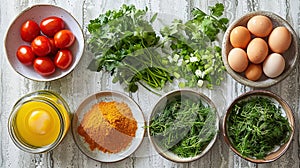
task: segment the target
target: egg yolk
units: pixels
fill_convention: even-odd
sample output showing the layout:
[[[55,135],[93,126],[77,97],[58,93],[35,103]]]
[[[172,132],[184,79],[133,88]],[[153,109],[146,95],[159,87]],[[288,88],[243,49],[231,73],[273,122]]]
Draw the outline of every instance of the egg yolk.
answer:
[[[31,131],[37,134],[45,135],[48,131],[49,133],[51,122],[51,117],[47,111],[43,110],[39,110],[37,111],[33,111],[29,117],[28,122],[28,126]]]
[[[46,103],[42,102],[35,101],[31,101],[24,104],[19,108],[17,113],[15,127],[19,138],[25,143],[32,146],[39,147],[48,145],[53,143],[59,136],[61,127],[60,123],[60,119],[57,113],[53,107]]]

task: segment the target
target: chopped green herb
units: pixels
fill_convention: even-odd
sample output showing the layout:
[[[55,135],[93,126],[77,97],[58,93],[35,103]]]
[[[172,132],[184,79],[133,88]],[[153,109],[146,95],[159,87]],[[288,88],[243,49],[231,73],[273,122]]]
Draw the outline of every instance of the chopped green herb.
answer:
[[[132,5],[124,5],[118,10],[109,10],[95,19],[90,21],[88,28],[90,35],[88,42],[88,46],[90,50],[95,56],[89,66],[89,70],[98,71],[104,70],[110,72],[114,77],[113,82],[119,82],[126,85],[127,91],[133,92],[137,91],[139,84],[152,91],[148,86],[157,89],[162,89],[167,82],[173,82],[174,77],[180,80],[185,79],[179,83],[179,87],[192,87],[197,86],[202,87],[204,83],[208,88],[213,88],[213,85],[219,85],[223,79],[222,74],[225,69],[222,62],[221,55],[221,48],[215,43],[218,34],[226,29],[228,19],[221,17],[224,10],[223,4],[218,3],[214,6],[210,7],[210,15],[198,9],[192,9],[193,18],[185,23],[180,20],[174,20],[173,24],[162,29],[160,32],[164,39],[162,41],[154,30],[151,24],[157,19],[157,14],[153,15],[150,21],[146,20],[147,8],[143,10],[137,9]]]
[[[235,105],[230,113],[228,120],[227,129],[228,134],[231,142],[235,149],[241,153],[241,155],[252,158],[263,159],[267,155],[274,150],[276,146],[280,146],[288,141],[291,135],[291,128],[288,121],[286,117],[282,116],[281,107],[276,105],[269,99],[265,97],[256,97],[251,99],[239,102]]]
[[[181,95],[174,98],[175,99],[168,100],[166,106],[163,110],[159,112],[151,119],[149,127],[150,131],[150,135],[153,137],[160,147],[171,151],[177,155],[181,157],[192,157],[197,155],[201,153],[211,141],[217,133],[216,126],[216,111],[209,107],[204,106],[202,102],[196,101],[189,97]]]
[[[223,14],[224,8],[223,4],[217,3],[215,6],[209,7],[211,13],[207,14],[199,9],[193,9],[192,12],[193,18],[185,23],[181,20],[174,20],[170,26],[166,26],[160,31],[164,39],[164,48],[170,48],[171,52],[168,50],[164,50],[169,56],[170,63],[174,63],[173,70],[177,72],[181,78],[185,79],[187,84],[183,85],[181,81],[180,87],[185,86],[192,87],[197,86],[201,87],[205,83],[206,87],[212,89],[214,85],[219,85],[223,79],[223,73],[225,70],[222,60],[221,53],[221,48],[217,45],[216,40],[219,33],[226,30],[228,21],[228,18],[220,18]]]

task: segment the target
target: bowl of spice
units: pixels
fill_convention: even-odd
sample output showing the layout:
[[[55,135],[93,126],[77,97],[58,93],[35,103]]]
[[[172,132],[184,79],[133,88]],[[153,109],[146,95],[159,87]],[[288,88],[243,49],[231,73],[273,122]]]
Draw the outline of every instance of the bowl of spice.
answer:
[[[216,108],[212,101],[208,97],[201,93],[186,89],[181,90],[176,90],[168,93],[161,98],[154,107],[148,121],[147,131],[151,142],[159,154],[169,160],[176,162],[190,162],[198,159],[204,155],[210,150],[217,138],[219,127],[219,119]]]
[[[223,137],[233,152],[245,159],[254,163],[265,163],[274,161],[283,155],[288,148],[294,135],[295,124],[294,121],[293,111],[285,101],[277,95],[269,91],[261,90],[255,90],[243,94],[234,100],[233,102],[229,107],[224,117],[223,124]]]
[[[145,122],[143,114],[140,108],[135,101],[123,93],[112,91],[101,91],[86,98],[79,106],[72,120],[72,132],[75,142],[80,150],[87,156],[95,160],[102,162],[116,162],[124,159],[130,156],[140,145],[143,139],[145,131],[144,126],[145,126]]]

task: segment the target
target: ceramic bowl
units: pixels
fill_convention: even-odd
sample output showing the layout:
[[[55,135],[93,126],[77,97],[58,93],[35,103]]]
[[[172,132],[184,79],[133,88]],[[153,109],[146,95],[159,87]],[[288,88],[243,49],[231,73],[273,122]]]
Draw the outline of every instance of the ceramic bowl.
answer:
[[[265,11],[257,11],[248,13],[232,22],[226,31],[223,38],[222,47],[222,56],[223,62],[227,71],[234,79],[240,83],[251,87],[260,88],[265,88],[276,84],[281,81],[289,75],[298,62],[298,38],[294,30],[290,24],[285,20],[281,17],[274,13]],[[262,15],[266,16],[270,18],[273,24],[273,28],[280,26],[284,26],[288,29],[292,36],[292,41],[290,46],[288,50],[282,54],[285,60],[285,68],[283,72],[278,76],[274,78],[269,78],[263,74],[259,80],[255,81],[250,80],[245,77],[244,73],[240,73],[236,72],[229,66],[227,58],[230,51],[233,47],[230,42],[230,34],[233,29],[238,26],[243,26],[247,27],[247,23],[249,19],[257,15]]]
[[[140,108],[136,102],[128,96],[122,93],[115,91],[102,91],[91,95],[84,99],[78,107],[75,114],[73,115],[71,127],[74,140],[81,152],[90,158],[100,162],[115,162],[120,161],[130,156],[134,152],[136,151],[142,142],[145,132],[145,122],[143,114]],[[93,122],[94,118],[88,117],[91,119],[85,118],[85,115],[97,104],[101,102],[111,102],[113,101],[121,103],[126,103],[130,109],[133,116],[137,123],[137,128],[135,134],[131,142],[127,147],[120,151],[116,152],[103,152],[103,150],[99,150],[98,148],[92,149],[90,144],[86,140],[79,132],[79,127],[82,123],[84,119],[87,120],[92,120],[88,122]],[[125,138],[129,136],[118,131],[117,127],[114,132],[106,131],[105,135],[98,135],[101,137],[107,136],[109,137],[113,137],[116,139]],[[106,145],[113,141],[106,137],[108,143],[102,142],[98,144],[105,149],[109,150],[113,148],[111,145]],[[92,137],[96,136],[90,134],[86,131],[87,134],[96,144],[97,140]],[[98,126],[98,132],[102,128]],[[95,125],[98,125],[98,120],[97,122]],[[115,145],[120,145],[118,144],[112,144]],[[101,113],[99,109],[99,114]],[[87,127],[82,127],[88,129]]]
[[[295,128],[295,124],[293,112],[291,108],[289,106],[286,101],[285,101],[280,97],[272,92],[264,90],[253,90],[255,91],[250,91],[243,94],[235,99],[230,105],[224,117],[222,127],[223,137],[226,143],[234,153],[245,159],[254,163],[266,163],[274,161],[281,157],[286,151],[291,143],[292,140],[294,135]],[[285,143],[280,146],[275,147],[269,154],[262,159],[258,159],[254,157],[247,157],[242,155],[234,146],[230,137],[229,136],[229,128],[228,124],[230,115],[235,115],[232,112],[233,109],[237,104],[238,103],[249,100],[251,98],[259,98],[257,97],[262,97],[270,99],[281,111],[281,115],[287,118],[291,128],[291,133],[289,139]]]
[[[182,90],[178,90],[172,91],[168,93],[161,97],[155,105],[150,116],[148,120],[148,126],[147,128],[148,136],[152,145],[153,145],[155,149],[160,155],[169,160],[175,162],[182,163],[194,161],[202,157],[211,149],[217,138],[219,127],[219,119],[216,108],[214,104],[208,97],[201,93],[196,92],[188,89],[184,89]],[[150,128],[154,118],[158,115],[160,116],[164,114],[163,112],[169,103],[178,98],[182,101],[189,100],[195,103],[202,102],[203,105],[211,109],[210,113],[212,117],[213,115],[211,122],[204,122],[206,123],[201,130],[208,128],[213,128],[212,132],[214,134],[206,134],[201,136],[207,136],[211,135],[211,139],[202,150],[198,155],[194,156],[187,157],[179,156],[170,150],[162,146],[160,142],[162,141],[160,136],[152,134],[152,130]],[[183,132],[182,136],[180,135],[177,140],[172,144],[180,143],[180,141],[188,136],[190,131],[192,127],[188,127],[185,131],[179,130],[174,130],[179,132]],[[185,107],[180,107],[181,110]],[[174,118],[174,123],[176,122]]]
[[[36,5],[26,9],[17,16],[8,28],[5,39],[5,47],[7,58],[10,64],[15,71],[21,75],[29,79],[37,81],[49,81],[61,78],[65,76],[71,72],[75,67],[78,63],[83,53],[84,49],[84,38],[82,30],[79,24],[73,16],[67,11],[60,7],[52,5]],[[30,45],[30,43],[26,42],[21,39],[20,32],[21,25],[26,21],[30,19],[35,21],[39,24],[41,20],[50,16],[55,16],[59,17],[63,19],[65,23],[65,28],[71,31],[75,36],[75,41],[73,45],[69,48],[73,55],[73,61],[71,65],[65,70],[57,69],[53,75],[47,76],[41,76],[34,70],[32,66],[27,66],[23,64],[17,59],[16,54],[17,50],[20,45]]]

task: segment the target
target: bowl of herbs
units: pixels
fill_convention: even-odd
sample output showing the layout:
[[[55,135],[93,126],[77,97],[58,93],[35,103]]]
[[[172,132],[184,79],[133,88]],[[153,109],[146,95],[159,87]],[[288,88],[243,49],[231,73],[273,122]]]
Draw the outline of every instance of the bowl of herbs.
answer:
[[[247,92],[235,99],[228,109],[224,117],[223,124],[223,136],[225,141],[234,153],[245,159],[254,163],[266,163],[274,161],[283,155],[288,148],[292,140],[294,133],[294,118],[292,109],[289,106],[282,98],[272,92],[263,90],[256,90]]]
[[[212,101],[208,97],[201,93],[186,89],[178,90],[172,91],[161,97],[160,99],[154,107],[148,121],[147,131],[151,142],[155,149],[161,156],[174,162],[190,162],[198,159],[207,153],[212,147],[217,138],[219,127],[219,119],[216,108]]]

